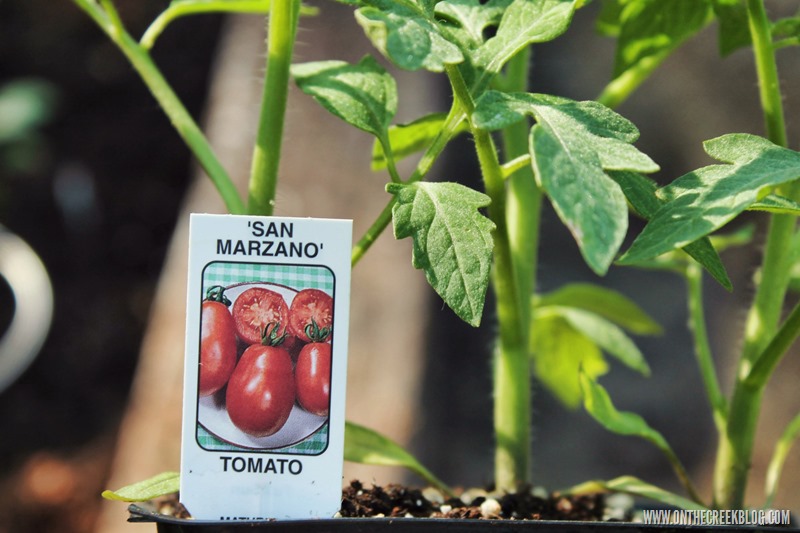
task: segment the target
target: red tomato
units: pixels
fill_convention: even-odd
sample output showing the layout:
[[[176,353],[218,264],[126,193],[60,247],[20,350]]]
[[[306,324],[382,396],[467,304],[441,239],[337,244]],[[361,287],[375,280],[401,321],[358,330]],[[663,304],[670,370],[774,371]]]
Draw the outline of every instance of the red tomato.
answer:
[[[331,373],[331,345],[326,342],[308,344],[303,347],[299,354],[295,371],[295,376],[298,402],[305,410],[320,416],[327,416],[329,411]]]
[[[281,429],[286,423],[295,401],[295,384],[291,359],[287,351],[281,348],[258,345],[253,345],[245,350],[229,381],[226,393],[227,410],[231,420],[237,428],[253,436],[260,437],[272,435]]]
[[[330,335],[333,319],[333,298],[326,293],[317,289],[305,289],[298,292],[293,299],[289,313],[289,332],[305,342],[312,342],[320,339],[311,339],[306,328],[315,324],[320,330],[327,328]]]
[[[201,311],[200,366],[199,371],[199,392],[200,396],[212,395],[225,386],[234,370],[236,363],[237,351],[234,321],[226,305],[216,301],[203,301]]]
[[[244,342],[251,345],[261,344],[264,331],[269,326],[279,328],[276,334],[282,334],[285,330],[289,314],[289,310],[282,296],[276,292],[263,288],[255,287],[246,290],[235,300],[233,307],[233,315],[238,336]]]

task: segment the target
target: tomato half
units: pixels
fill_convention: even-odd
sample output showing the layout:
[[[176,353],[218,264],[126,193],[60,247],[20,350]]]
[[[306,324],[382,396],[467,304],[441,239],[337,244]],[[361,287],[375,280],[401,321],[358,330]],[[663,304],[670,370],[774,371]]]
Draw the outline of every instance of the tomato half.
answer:
[[[298,356],[295,372],[295,376],[298,402],[303,409],[319,416],[327,416],[329,412],[331,373],[331,344],[318,342],[305,345]]]
[[[327,328],[330,334],[333,320],[333,300],[331,296],[319,289],[305,289],[298,292],[293,299],[289,313],[289,332],[305,342],[311,342],[306,327],[315,324],[320,329]]]
[[[212,395],[225,386],[234,370],[236,363],[237,354],[236,337],[234,321],[226,305],[216,301],[203,301],[201,311],[200,367],[199,371],[199,396],[205,396]]]
[[[291,359],[287,351],[281,348],[258,345],[253,345],[245,350],[229,381],[226,393],[226,404],[228,415],[235,426],[244,432],[257,437],[269,436],[279,431],[285,424],[288,419],[295,401],[295,384]]]
[[[238,296],[233,305],[233,313],[237,334],[241,340],[250,345],[261,344],[263,333],[268,326],[274,327],[277,325],[279,329],[276,333],[281,334],[285,331],[289,313],[289,309],[283,298],[279,293],[260,287],[254,287],[246,290]]]

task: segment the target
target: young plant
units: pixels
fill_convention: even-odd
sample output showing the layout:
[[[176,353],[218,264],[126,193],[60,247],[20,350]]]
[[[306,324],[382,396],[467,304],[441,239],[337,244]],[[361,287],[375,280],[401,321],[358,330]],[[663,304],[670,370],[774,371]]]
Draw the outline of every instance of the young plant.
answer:
[[[433,288],[457,315],[474,327],[482,321],[486,290],[491,286],[496,298],[497,340],[493,355],[495,487],[510,491],[530,481],[531,374],[536,374],[567,406],[580,404],[610,431],[646,438],[666,454],[687,492],[688,500],[628,476],[575,488],[625,491],[688,507],[742,508],[761,396],[772,371],[800,332],[800,306],[781,324],[780,316],[799,239],[795,238],[800,154],[787,148],[775,58],[776,48],[799,44],[800,16],[770,24],[762,0],[604,0],[598,27],[618,40],[614,77],[596,101],[578,102],[560,96],[527,92],[531,47],[561,36],[587,0],[354,0],[355,18],[378,52],[399,68],[437,72],[446,78],[453,93],[450,109],[401,125],[393,124],[399,98],[393,76],[371,55],[354,64],[333,60],[289,66],[301,8],[299,0],[174,0],[138,43],[125,30],[111,0],[73,0],[92,17],[127,56],[213,180],[231,213],[271,214],[273,205],[289,76],[328,111],[376,138],[372,168],[386,171],[389,202],[352,251],[354,265],[391,223],[396,237],[413,239],[412,265],[422,270]],[[588,284],[571,284],[547,294],[536,293],[541,207],[546,199],[571,233],[588,267],[601,276],[615,263],[662,268],[687,278],[689,309],[698,362],[720,437],[713,499],[704,501],[664,437],[635,414],[616,411],[607,392],[595,380],[609,368],[603,352],[645,375],[650,369],[627,333],[652,334],[661,330],[640,308],[621,294]],[[658,165],[632,145],[639,137],[637,127],[611,109],[626,99],[677,46],[714,21],[718,21],[723,54],[752,43],[769,139],[734,133],[706,142],[706,151],[723,164],[700,168],[661,188],[644,175],[658,171]],[[147,50],[174,16],[207,11],[269,12],[269,49],[263,102],[247,203],[240,199],[203,136],[158,71]],[[740,235],[721,239],[709,236],[747,209],[770,211],[770,229],[753,307],[745,331],[743,352],[731,400],[722,397],[705,332],[701,287],[703,269],[727,289],[732,286],[717,251],[742,240]],[[408,466],[436,485],[443,485],[405,451],[368,429],[349,424],[346,435],[347,459]],[[433,165],[452,139],[464,133],[472,137],[482,177],[482,192],[454,182],[431,181]],[[770,474],[769,499],[773,496],[780,467],[800,427],[796,418],[781,439]],[[631,212],[650,221],[629,249],[620,255]],[[397,161],[421,153],[411,174],[402,177]]]

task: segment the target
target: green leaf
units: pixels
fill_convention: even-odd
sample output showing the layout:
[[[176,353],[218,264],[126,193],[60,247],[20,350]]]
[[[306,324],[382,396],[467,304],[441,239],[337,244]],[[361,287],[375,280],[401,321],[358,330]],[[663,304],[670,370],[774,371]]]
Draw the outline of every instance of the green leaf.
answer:
[[[541,383],[546,387],[567,407],[575,408],[579,405],[581,397],[579,377],[582,368],[588,375],[595,377],[605,374],[609,367],[604,359],[600,349],[594,342],[572,326],[568,320],[558,314],[540,311],[533,313],[530,342],[530,349],[534,364],[534,370]]]
[[[631,263],[653,257],[688,244],[720,228],[762,197],[771,187],[797,179],[800,175],[800,153],[780,147],[760,137],[744,134],[730,134],[704,143],[707,154],[729,164],[708,166],[683,176],[658,192],[666,202],[655,214],[627,252],[620,259],[620,263]]]
[[[180,474],[176,472],[164,472],[146,480],[127,486],[115,491],[107,490],[103,491],[102,497],[106,499],[129,502],[141,502],[151,500],[155,498],[178,492],[180,483]]]
[[[532,44],[551,41],[566,31],[571,21],[575,7],[573,0],[514,0],[505,11],[495,36],[485,42],[473,55],[473,63],[482,70],[496,75],[508,61],[523,49]]]
[[[607,353],[615,357],[628,367],[645,375],[650,375],[650,370],[642,354],[633,342],[620,328],[610,321],[594,313],[579,309],[567,307],[560,307],[557,312],[570,323],[572,327],[583,334]]]
[[[639,0],[627,2],[620,15],[620,26],[614,72],[615,78],[642,63],[652,61],[660,62],[688,38],[694,35],[712,19],[709,0]]]
[[[453,494],[452,490],[437,478],[412,455],[395,442],[375,431],[351,422],[346,422],[345,431],[344,460],[358,463],[382,466],[398,466],[406,468],[417,474],[431,484],[449,495]]]
[[[772,36],[775,40],[795,38],[800,38],[800,15],[792,17],[784,18],[777,21],[772,25],[771,32]]]
[[[656,196],[657,185],[650,179],[637,173],[621,171],[615,171],[608,173],[620,186],[634,211],[649,221],[665,202]],[[713,278],[719,282],[726,290],[732,290],[732,283],[717,251],[708,237],[704,237],[683,247],[683,251],[705,268]]]
[[[550,95],[488,91],[477,101],[473,121],[477,127],[489,130],[500,129],[516,122],[526,115],[532,115],[537,122],[531,130],[529,149],[537,181],[547,194],[560,218],[572,233],[588,265],[598,274],[604,274],[617,253],[627,230],[628,212],[625,197],[619,185],[607,175],[606,170],[635,170],[641,172],[653,172],[659,168],[653,161],[630,144],[638,138],[638,131],[634,125],[610,109],[596,102],[579,102]]]
[[[682,509],[705,510],[706,507],[694,501],[670,492],[632,476],[622,476],[608,481],[598,480],[585,482],[560,492],[576,496],[601,492],[616,492],[629,494],[633,496],[646,498]]]
[[[582,373],[580,377],[580,381],[585,409],[593,418],[611,432],[623,435],[640,437],[652,443],[662,450],[671,450],[663,436],[657,431],[653,429],[636,413],[618,411],[612,403],[607,391],[599,384],[587,375]]]
[[[600,12],[595,23],[597,31],[602,35],[615,38],[619,36],[621,29],[621,19],[623,9],[627,0],[603,0]]]
[[[786,197],[775,194],[771,194],[760,200],[750,205],[746,210],[757,211],[763,211],[780,214],[787,214],[796,216],[800,216],[800,204]]]
[[[539,298],[537,306],[563,306],[576,308],[594,313],[611,321],[634,333],[642,335],[654,335],[663,333],[661,326],[633,301],[617,291],[587,283],[573,283],[564,286],[553,292],[544,295]]]
[[[330,112],[354,126],[376,136],[385,147],[388,143],[388,128],[397,110],[397,88],[393,77],[370,56],[365,56],[359,63],[354,65],[341,61],[322,61],[293,65],[291,71],[300,89],[313,97]]]
[[[459,48],[442,34],[442,29],[435,19],[432,8],[433,1],[422,2],[413,0],[362,0],[363,7],[356,11],[356,18],[375,47],[397,66],[409,70],[425,69],[441,73],[447,64],[456,64],[462,62],[464,58]]]
[[[426,148],[442,130],[446,121],[447,115],[443,113],[427,115],[409,124],[390,126],[388,133],[389,141],[392,149],[392,153],[396,161],[409,156]],[[386,168],[387,164],[384,151],[379,141],[373,145],[371,170],[380,170]],[[466,121],[462,121],[456,131],[458,133],[468,131],[468,125]]]
[[[435,13],[439,21],[446,22],[445,28],[452,41],[457,43],[467,50],[474,50],[485,42],[484,34],[488,28],[498,26],[506,9],[513,0],[443,0],[435,5]]]
[[[712,0],[713,9],[719,24],[719,35],[718,39],[720,54],[723,57],[742,47],[751,45],[751,40],[747,10],[742,0]]]
[[[392,210],[395,238],[413,237],[413,266],[423,270],[429,283],[458,316],[475,327],[480,324],[489,278],[493,245],[492,234],[495,225],[478,211],[491,202],[486,195],[456,183],[438,183],[418,182],[405,185],[391,183],[387,185],[387,191],[395,195],[397,202]]]

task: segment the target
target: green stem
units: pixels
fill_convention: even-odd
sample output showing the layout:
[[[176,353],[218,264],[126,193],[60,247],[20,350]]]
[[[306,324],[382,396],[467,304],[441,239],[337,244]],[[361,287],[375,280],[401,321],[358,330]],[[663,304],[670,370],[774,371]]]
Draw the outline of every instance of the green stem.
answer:
[[[423,154],[415,170],[405,183],[412,183],[422,180],[427,174],[447,144],[457,132],[460,124],[464,119],[464,113],[459,106],[454,104],[451,109],[440,131]],[[392,198],[387,204],[376,219],[365,233],[354,246],[351,253],[351,265],[355,266],[392,220],[392,209],[396,200]]]
[[[800,335],[800,302],[791,312],[777,333],[758,358],[748,374],[744,380],[749,386],[764,387],[772,374],[775,368],[791,346]]]
[[[610,82],[596,99],[599,102],[611,108],[615,108],[622,104],[662,63],[668,57],[669,53],[657,55],[648,57],[637,62],[635,66],[625,71]]]
[[[249,214],[268,215],[273,214],[275,193],[277,186],[283,131],[290,76],[290,69],[299,16],[300,0],[272,0],[269,17],[268,38],[268,53],[265,82],[262,95],[260,121],[254,151],[250,176],[248,210]]]
[[[138,73],[183,140],[193,153],[217,189],[229,212],[233,214],[243,214],[246,209],[232,181],[202,132],[153,61],[147,50],[136,42],[122,26],[110,1],[104,2],[105,10],[92,0],[74,0],[78,6],[90,15],[90,16],[122,52]]]
[[[695,354],[708,398],[711,406],[715,424],[719,432],[724,431],[725,418],[727,410],[727,402],[720,388],[709,342],[704,314],[702,283],[702,268],[697,262],[690,262],[686,271],[686,276],[688,288],[688,301],[690,326],[693,332]]]
[[[717,507],[736,509],[743,508],[745,491],[749,473],[754,439],[764,386],[747,380],[756,361],[775,335],[788,285],[791,262],[790,246],[796,222],[794,217],[787,215],[773,215],[770,221],[759,283],[746,322],[744,343],[727,419],[726,431],[721,435],[714,478],[714,502]],[[771,41],[770,26],[762,0],[747,0],[746,4],[760,90],[760,98],[768,136],[771,141],[782,146],[787,146],[782,100],[773,45]],[[790,198],[797,199],[798,186],[796,181],[786,193]]]
[[[495,463],[495,489],[512,491],[529,480],[531,435],[530,430],[530,366],[520,309],[522,305],[518,297],[507,218],[507,207],[506,185],[494,143],[489,132],[475,127],[470,124],[486,192],[491,200],[488,210],[489,218],[495,223],[492,278],[492,284],[497,302],[497,318],[499,326],[499,342],[495,349],[493,371],[494,411],[494,428],[496,440]],[[456,100],[471,119],[474,103],[458,68],[449,65],[446,70],[451,82]]]
[[[771,506],[777,491],[781,473],[787,456],[796,439],[800,436],[800,414],[795,416],[786,428],[777,443],[771,460],[769,464],[766,477],[765,488],[766,495],[765,506],[767,509]]]

